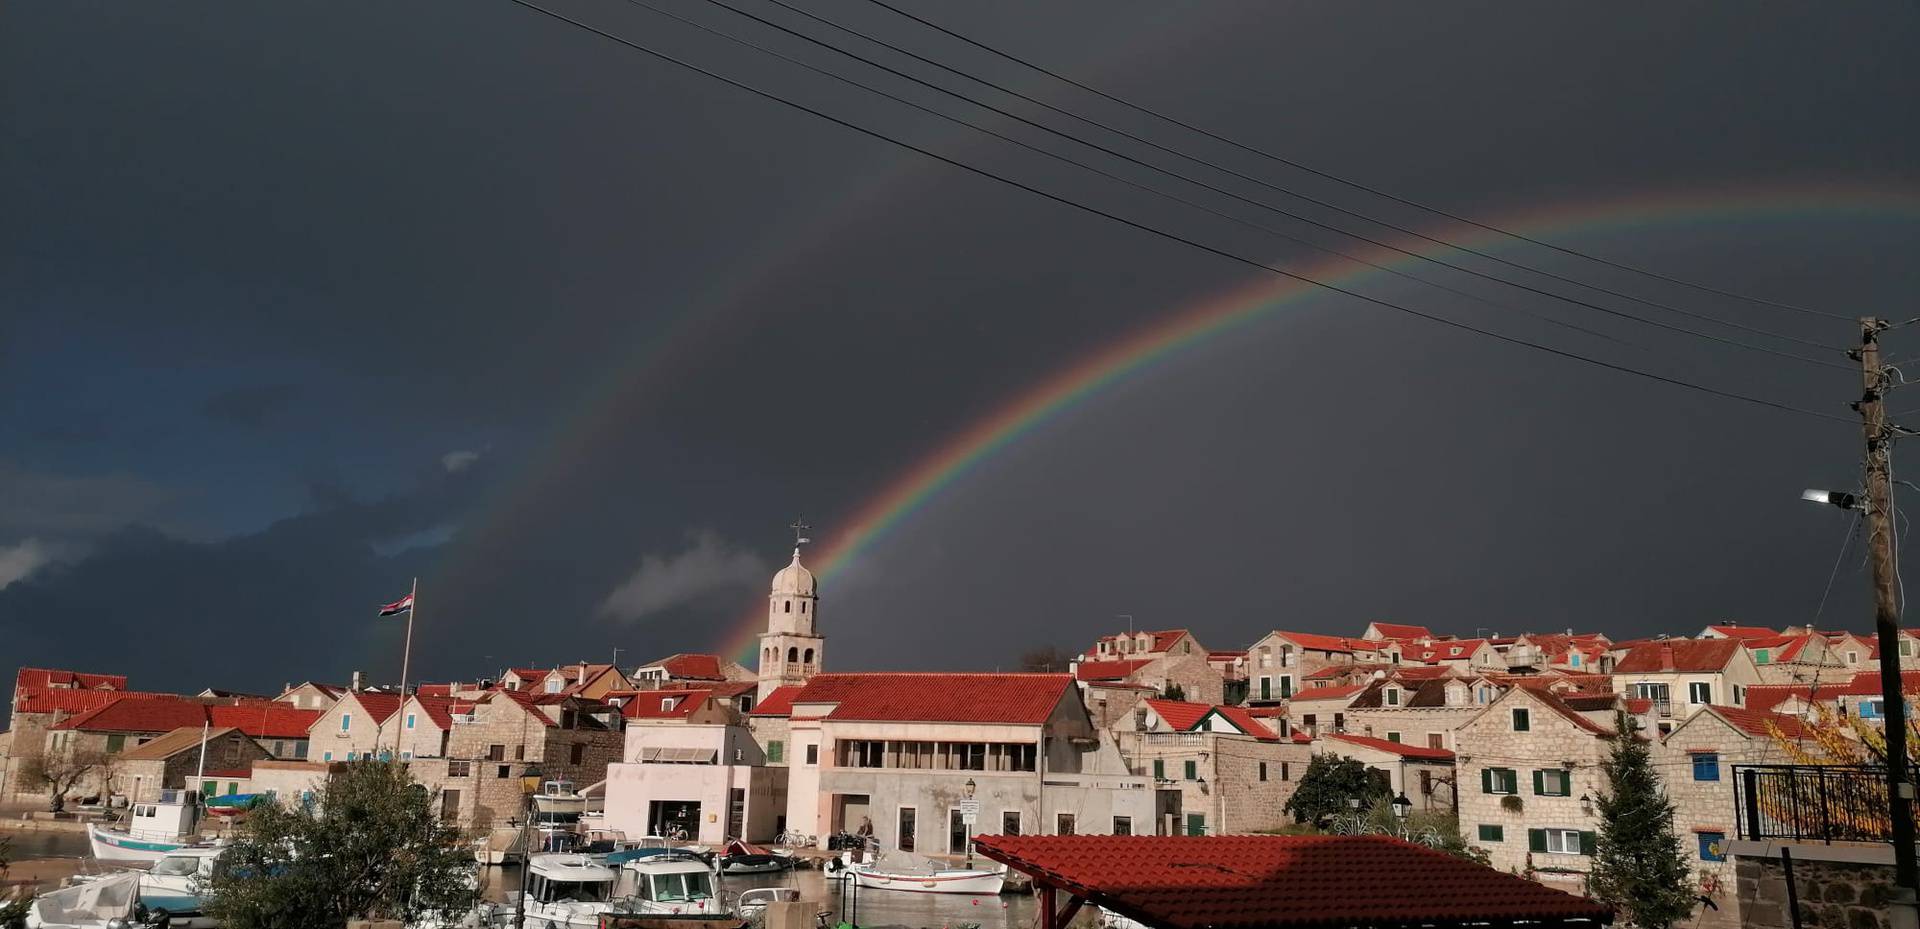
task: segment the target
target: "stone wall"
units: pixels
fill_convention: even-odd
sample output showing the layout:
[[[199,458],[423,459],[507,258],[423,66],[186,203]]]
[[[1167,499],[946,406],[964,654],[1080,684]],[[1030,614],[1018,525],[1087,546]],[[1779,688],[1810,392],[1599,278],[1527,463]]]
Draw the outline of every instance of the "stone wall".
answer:
[[[1891,925],[1887,900],[1894,884],[1892,865],[1867,861],[1830,861],[1801,856],[1822,853],[1810,847],[1794,846],[1794,889],[1798,897],[1801,929],[1887,929]],[[1748,929],[1792,929],[1785,870],[1778,853],[1764,856],[1737,855],[1737,893],[1742,925]]]
[[[1591,861],[1585,854],[1529,853],[1529,828],[1548,828],[1597,831],[1598,820],[1582,806],[1578,798],[1604,793],[1604,774],[1598,767],[1608,748],[1603,740],[1545,706],[1524,688],[1514,688],[1490,705],[1486,711],[1456,731],[1460,829],[1469,843],[1488,850],[1492,868],[1517,873],[1535,869],[1551,887],[1577,887]],[[1542,796],[1533,792],[1533,770],[1555,769],[1568,771],[1571,783],[1567,796]],[[1515,794],[1487,793],[1482,772],[1490,767],[1514,770],[1517,782]],[[1524,707],[1530,710],[1530,730],[1513,731],[1511,710]],[[1500,827],[1499,840],[1479,838],[1481,825]]]

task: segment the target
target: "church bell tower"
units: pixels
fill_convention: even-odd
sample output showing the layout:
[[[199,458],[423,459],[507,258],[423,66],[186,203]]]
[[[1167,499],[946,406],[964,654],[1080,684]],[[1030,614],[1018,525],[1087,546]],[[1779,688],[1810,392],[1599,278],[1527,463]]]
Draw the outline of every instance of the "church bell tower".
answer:
[[[808,528],[804,522],[794,524],[796,540],[790,564],[775,574],[771,584],[767,630],[761,634],[756,669],[758,683],[755,702],[764,701],[777,686],[803,684],[822,668],[824,637],[818,633],[817,620],[818,592],[814,575],[802,564],[801,548],[810,541],[803,533]]]

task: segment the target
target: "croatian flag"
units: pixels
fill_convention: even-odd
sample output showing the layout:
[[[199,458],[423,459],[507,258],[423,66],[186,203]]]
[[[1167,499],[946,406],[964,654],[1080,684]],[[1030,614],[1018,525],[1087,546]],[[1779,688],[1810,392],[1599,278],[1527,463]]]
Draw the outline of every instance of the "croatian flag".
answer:
[[[411,612],[414,605],[414,596],[411,594],[397,601],[382,606],[378,612],[381,617]]]

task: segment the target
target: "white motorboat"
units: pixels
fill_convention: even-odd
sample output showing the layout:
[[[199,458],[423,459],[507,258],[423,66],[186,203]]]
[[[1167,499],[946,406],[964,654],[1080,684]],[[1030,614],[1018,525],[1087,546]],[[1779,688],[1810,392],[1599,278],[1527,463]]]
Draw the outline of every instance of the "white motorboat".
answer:
[[[870,861],[853,862],[849,853],[843,853],[840,858],[832,860],[851,877],[858,888],[924,893],[939,893],[996,896],[1003,892],[1005,882],[1004,867],[993,870],[951,867],[925,859],[904,866],[877,852]]]
[[[225,851],[225,847],[194,847],[179,850],[162,857],[140,876],[139,890],[141,901],[154,913],[164,910],[169,917],[171,929],[210,929],[218,924],[204,913],[203,895],[211,879],[216,860]]]
[[[741,893],[734,907],[734,915],[747,920],[757,922],[761,921],[768,905],[774,902],[798,902],[803,898],[800,889],[789,887],[766,887],[750,889]]]
[[[189,790],[162,790],[158,802],[134,804],[126,826],[106,826],[90,823],[87,827],[90,848],[94,857],[102,861],[152,862],[182,849],[209,846],[198,833],[200,809],[199,795]]]
[[[529,857],[527,883],[524,901],[525,918],[530,924],[544,926],[548,924],[565,929],[598,929],[601,915],[621,911],[612,902],[613,892],[620,873],[583,855],[573,854],[536,854]]]
[[[129,871],[109,875],[61,889],[42,893],[35,897],[26,918],[27,929],[125,929],[149,925],[149,913],[140,900],[140,873]]]
[[[722,914],[724,909],[717,900],[713,864],[692,854],[669,852],[627,862],[620,866],[624,873],[633,876],[632,895],[623,901],[627,912],[644,915]]]

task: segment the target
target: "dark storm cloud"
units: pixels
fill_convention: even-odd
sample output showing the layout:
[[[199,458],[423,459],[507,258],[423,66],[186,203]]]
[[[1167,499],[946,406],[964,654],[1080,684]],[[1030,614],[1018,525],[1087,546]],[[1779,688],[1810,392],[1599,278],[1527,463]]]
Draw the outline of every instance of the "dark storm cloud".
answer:
[[[288,679],[397,672],[396,628],[365,613],[422,574],[421,674],[472,677],[517,664],[710,648],[763,600],[751,572],[784,559],[786,522],[805,511],[826,537],[930,448],[1090,351],[1257,273],[893,149],[503,3],[228,5],[217,14],[88,2],[10,9],[0,48],[0,435],[0,455],[26,488],[95,480],[98,492],[0,496],[0,546],[33,568],[0,592],[0,622],[22,660],[149,671],[139,685],[269,687]],[[824,585],[833,667],[993,666],[1035,641],[1076,647],[1122,612],[1231,648],[1276,625],[1343,632],[1382,615],[1462,632],[1582,626],[1620,635],[1683,630],[1724,615],[1782,623],[1810,616],[1842,528],[1792,502],[1800,486],[1851,481],[1855,435],[1615,376],[1330,299],[1215,341],[1121,383],[983,464]],[[1550,203],[1819,181],[1911,188],[1914,126],[1883,118],[1917,91],[1911,10],[1666,9],[1657,25],[1608,11],[1474,3],[1361,16],[1342,6],[985,3],[921,10],[966,32],[1232,137],[1478,217]],[[1866,216],[1611,230],[1576,243],[1666,271],[1845,313],[1911,302],[1913,223]],[[1263,260],[1300,263],[1308,251],[1070,170],[762,59],[622,4],[575,2],[569,12],[956,157]],[[1477,305],[1393,284],[1369,292],[1651,370],[1844,412],[1848,378],[1558,305],[1540,309],[1643,347],[1591,342]],[[1308,193],[1425,229],[1422,216],[1097,103],[854,2],[818,10],[1044,98]],[[1532,253],[1554,269],[1827,344],[1851,332]],[[1180,170],[1331,222],[1338,216],[1189,164]],[[1215,197],[1206,202],[1341,248],[1348,242]],[[260,646],[244,667],[199,644],[237,634]],[[17,546],[56,533],[80,548],[57,560]],[[674,9],[744,32],[723,10],[691,2]],[[1858,617],[1844,570],[1834,616]],[[56,440],[93,412],[92,442]],[[1494,288],[1429,267],[1421,272],[1469,290]],[[1002,120],[995,128],[1086,155]]]

